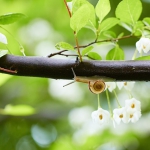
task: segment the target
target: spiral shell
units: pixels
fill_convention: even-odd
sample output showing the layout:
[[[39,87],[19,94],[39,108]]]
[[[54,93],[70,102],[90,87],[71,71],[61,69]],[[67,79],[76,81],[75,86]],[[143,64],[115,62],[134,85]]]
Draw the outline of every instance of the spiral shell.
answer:
[[[105,82],[104,82],[101,80],[97,80],[95,81],[89,81],[89,88],[92,93],[98,94],[102,93],[105,89],[106,87]]]

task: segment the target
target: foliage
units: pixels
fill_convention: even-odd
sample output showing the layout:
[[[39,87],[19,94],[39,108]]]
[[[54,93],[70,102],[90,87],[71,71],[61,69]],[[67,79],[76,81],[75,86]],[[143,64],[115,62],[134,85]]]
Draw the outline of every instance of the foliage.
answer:
[[[149,83],[137,83],[132,94],[142,100],[143,107],[142,118],[137,124],[131,124],[120,126],[113,128],[112,123],[110,126],[102,128],[89,123],[90,113],[96,108],[97,104],[95,95],[90,93],[85,85],[75,83],[73,86],[61,88],[67,81],[64,82],[37,78],[18,77],[1,74],[0,79],[1,88],[0,93],[1,100],[0,101],[1,115],[0,120],[1,124],[0,133],[0,149],[9,150],[11,149],[22,150],[26,149],[31,150],[83,149],[130,149],[147,149],[150,137],[147,133],[149,133],[149,113],[150,109],[149,104]],[[55,45],[60,50],[68,50],[67,55],[77,54],[77,45],[74,45],[74,30],[79,43],[79,46],[83,59],[94,59],[99,61],[104,60],[123,60],[128,57],[126,54],[130,51],[130,60],[133,50],[125,51],[127,46],[131,46],[135,49],[135,42],[142,36],[149,38],[150,24],[149,9],[150,3],[145,3],[138,0],[118,0],[114,1],[104,0],[95,1],[79,0],[73,0],[72,15],[69,23],[69,17],[63,1],[51,1],[47,0],[25,1],[1,0],[0,33],[4,35],[0,44],[0,58],[9,53],[17,55],[22,55],[19,43],[18,47],[18,41],[21,41],[27,56],[34,55],[39,55],[46,56],[50,53],[56,52]],[[150,60],[148,52],[145,57],[141,55],[133,57],[136,60]],[[105,93],[101,94],[101,105],[107,110]],[[128,94],[120,91],[118,96],[122,101]],[[113,101],[116,97],[110,92],[111,105],[117,104]],[[80,108],[79,113],[75,112],[76,116],[71,116],[74,110]],[[88,111],[86,114],[85,106]],[[83,108],[84,112],[80,113]]]

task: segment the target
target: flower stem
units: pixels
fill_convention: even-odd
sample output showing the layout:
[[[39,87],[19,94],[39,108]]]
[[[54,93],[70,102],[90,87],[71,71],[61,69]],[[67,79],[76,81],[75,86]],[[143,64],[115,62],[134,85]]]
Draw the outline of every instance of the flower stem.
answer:
[[[121,105],[120,104],[116,93],[115,90],[113,90],[117,103],[119,107],[120,109],[121,107]]]
[[[97,94],[98,102],[98,109],[101,108],[100,103],[100,94]]]
[[[113,116],[112,110],[111,107],[110,100],[107,88],[106,90],[106,95],[109,108],[111,116]]]
[[[136,57],[137,53],[137,49],[136,49],[132,58],[133,61]]]

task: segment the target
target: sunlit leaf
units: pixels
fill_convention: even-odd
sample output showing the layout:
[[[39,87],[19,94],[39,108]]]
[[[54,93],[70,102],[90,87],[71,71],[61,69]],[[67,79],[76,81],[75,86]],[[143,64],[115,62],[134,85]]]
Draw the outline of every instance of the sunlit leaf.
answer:
[[[74,47],[68,43],[64,42],[60,42],[56,44],[55,47],[59,50],[63,49],[66,50],[74,50]]]
[[[147,26],[150,26],[150,17],[147,17],[143,19],[143,23]]]
[[[85,0],[72,0],[72,13],[74,13],[83,5],[87,3],[87,1]]]
[[[0,18],[0,23],[1,25],[5,25],[13,23],[23,18],[25,18],[25,15],[20,13],[9,13],[7,14],[1,15]]]
[[[146,56],[144,56],[136,58],[135,60],[150,60],[150,55]]]
[[[121,33],[116,37],[119,38],[120,38],[124,36],[124,33],[123,32]]]
[[[116,47],[110,50],[106,56],[106,60],[124,60],[124,51],[118,46],[116,46]]]
[[[0,58],[7,54],[8,52],[8,50],[0,50]]]
[[[21,116],[25,116],[34,114],[35,113],[35,109],[32,107],[28,105],[18,105],[14,106],[10,105],[8,105],[3,109],[2,114],[7,115]]]
[[[140,0],[125,0],[121,1],[118,5],[116,9],[116,17],[120,19],[122,21],[126,23],[134,25],[139,18],[141,14],[142,10],[142,4]]]
[[[85,4],[81,6],[73,15],[70,20],[70,26],[77,34],[78,32],[81,28],[86,27],[84,26],[88,23],[90,16],[90,12],[91,12],[88,4]]]
[[[94,47],[93,46],[89,46],[85,48],[84,48],[81,53],[82,55],[83,56],[91,51]]]
[[[141,21],[139,21],[135,24],[134,29],[134,35],[137,36],[142,36],[142,32],[144,28],[144,23]]]
[[[108,18],[101,23],[100,26],[101,32],[108,30],[119,23],[119,20],[117,18],[111,17],[113,18]]]
[[[133,31],[133,27],[130,25],[126,23],[122,22],[120,22],[119,25],[120,25],[127,30],[131,32]]]
[[[96,33],[96,19],[94,6],[92,5],[88,2],[87,3],[88,7],[89,5],[90,14],[89,19],[85,27],[90,29],[95,32],[93,33]]]
[[[7,41],[7,39],[5,35],[1,33],[0,34],[0,43],[7,44],[8,44]]]
[[[103,34],[104,36],[110,38],[111,39],[116,38],[116,36],[115,32],[111,31],[104,31]]]
[[[96,13],[96,15],[97,15],[99,19],[99,23],[101,23],[101,22],[104,18],[109,12],[111,9],[109,0],[99,0],[97,4],[95,9]]]
[[[95,60],[102,60],[102,58],[98,53],[94,52],[89,52],[88,55],[89,58]]]

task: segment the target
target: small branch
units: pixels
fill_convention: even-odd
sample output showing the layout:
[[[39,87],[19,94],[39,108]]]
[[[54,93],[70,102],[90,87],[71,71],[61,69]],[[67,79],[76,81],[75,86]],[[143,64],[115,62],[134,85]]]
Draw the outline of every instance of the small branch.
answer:
[[[76,44],[77,51],[80,59],[80,62],[82,62],[82,56],[80,52],[80,48],[78,43],[78,39],[75,31],[73,32],[74,34],[74,36]],[[70,18],[72,17],[72,14],[67,4],[66,0],[64,0],[65,5],[68,11]]]
[[[18,72],[16,71],[15,71],[3,68],[0,67],[0,71],[2,71],[8,73],[16,74]]]
[[[55,56],[56,55],[60,55],[64,52],[69,51],[68,50],[64,50],[54,53],[52,53],[46,57],[50,57],[48,58]]]
[[[69,14],[70,18],[71,18],[72,15],[68,6],[66,0],[64,0],[65,5]]]
[[[109,39],[98,41],[96,40],[86,45],[79,46],[79,48],[85,48],[91,45],[98,43],[107,42],[116,41],[128,38],[133,37],[133,35],[128,35],[118,38],[113,39]],[[76,47],[78,46],[74,47],[74,48],[78,48]]]

